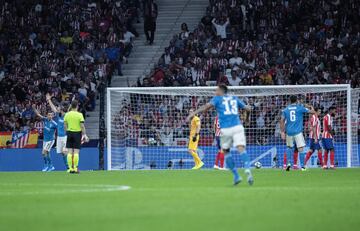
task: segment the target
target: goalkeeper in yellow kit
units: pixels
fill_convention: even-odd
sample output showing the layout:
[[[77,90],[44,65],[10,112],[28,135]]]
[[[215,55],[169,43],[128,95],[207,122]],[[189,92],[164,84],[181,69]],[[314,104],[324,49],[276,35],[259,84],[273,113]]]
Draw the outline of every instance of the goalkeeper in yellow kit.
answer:
[[[190,123],[190,134],[188,148],[189,153],[192,155],[195,163],[195,167],[194,165],[193,169],[200,169],[204,164],[199,157],[197,153],[198,144],[200,136],[199,134],[200,132],[201,127],[201,123],[200,118],[196,115],[192,117]],[[190,114],[194,112],[193,108],[189,110]]]

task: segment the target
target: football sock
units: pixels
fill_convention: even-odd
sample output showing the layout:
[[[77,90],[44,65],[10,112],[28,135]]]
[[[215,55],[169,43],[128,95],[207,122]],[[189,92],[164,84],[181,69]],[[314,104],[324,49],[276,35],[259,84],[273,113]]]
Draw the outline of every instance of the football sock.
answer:
[[[43,156],[45,166],[46,165],[48,164],[47,157],[48,156]]]
[[[69,169],[67,159],[67,155],[62,155],[63,161],[65,165],[65,166],[68,170],[68,167]]]
[[[74,163],[74,169],[77,170],[78,169],[79,159],[79,154],[78,153],[74,153],[74,161],[73,159]]]
[[[293,154],[293,163],[296,167],[298,163],[298,155],[299,157],[298,152],[296,149]]]
[[[227,154],[225,157],[225,161],[227,166],[231,171],[233,174],[235,178],[239,178],[239,175],[235,166],[235,163],[233,158],[231,154]]]
[[[224,166],[224,154],[221,150],[219,154],[220,163],[220,167],[223,168]]]
[[[293,148],[287,147],[286,151],[287,163],[288,164],[292,165],[293,163]]]
[[[324,159],[323,166],[327,166],[328,162],[328,152],[329,151],[325,150],[324,155]]]
[[[67,157],[67,162],[70,170],[73,170],[74,169],[73,158],[73,154],[68,154]]]
[[[51,166],[52,164],[51,157],[50,156],[50,152],[47,156],[48,165]]]
[[[244,161],[244,168],[246,169],[250,169],[250,157],[248,153],[246,152],[248,151],[243,151],[245,152],[240,153],[243,161]]]
[[[305,157],[306,153],[303,151],[299,153],[300,159],[300,163],[301,167],[303,167],[304,169],[305,165]]]
[[[304,165],[306,165],[311,156],[313,152],[309,151],[308,151],[306,155]]]
[[[286,167],[287,163],[287,159],[286,150],[284,153],[283,162],[283,166]]]
[[[220,158],[220,152],[218,152],[216,156],[215,163],[216,166],[219,166],[219,163],[218,165]]]
[[[196,167],[201,161],[198,155],[195,151],[191,150],[191,154],[194,160],[195,164]]]
[[[335,155],[334,150],[331,150],[330,153],[330,165],[333,166],[334,166],[334,153]]]
[[[322,165],[323,167],[323,163],[322,152],[321,150],[318,150],[318,159],[321,167]]]

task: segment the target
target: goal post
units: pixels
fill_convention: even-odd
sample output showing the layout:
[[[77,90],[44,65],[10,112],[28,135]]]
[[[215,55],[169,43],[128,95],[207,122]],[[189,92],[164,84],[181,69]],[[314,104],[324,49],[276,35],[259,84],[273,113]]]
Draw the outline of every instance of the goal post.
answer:
[[[107,88],[107,170],[136,169],[190,169],[194,164],[191,155],[187,153],[187,146],[189,138],[189,126],[185,119],[190,108],[197,108],[209,101],[214,94],[216,87],[154,87],[150,88]],[[245,102],[252,105],[254,109],[246,116],[241,113],[241,119],[245,127],[247,143],[247,149],[253,163],[259,161],[266,167],[282,167],[285,148],[285,142],[281,140],[279,123],[282,109],[286,107],[290,95],[298,95],[300,100],[311,105],[322,108],[321,122],[324,114],[332,105],[338,110],[334,120],[335,138],[335,159],[338,167],[359,167],[358,140],[358,124],[359,90],[353,89],[347,84],[340,85],[298,85],[276,86],[247,86],[229,87],[229,94],[238,96]],[[211,168],[214,164],[215,156],[217,152],[213,126],[216,115],[215,110],[211,110],[201,115],[201,127],[198,154],[205,163],[205,168]],[[304,135],[308,138],[308,116],[304,116]],[[316,154],[309,161],[309,167],[316,167],[317,163]],[[236,161],[240,167],[240,159],[237,154]]]

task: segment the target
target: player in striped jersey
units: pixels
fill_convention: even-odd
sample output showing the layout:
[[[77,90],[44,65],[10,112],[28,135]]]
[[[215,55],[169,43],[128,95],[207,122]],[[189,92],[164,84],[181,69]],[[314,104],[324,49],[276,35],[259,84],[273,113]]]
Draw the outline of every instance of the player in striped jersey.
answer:
[[[302,168],[305,168],[306,165],[311,156],[315,151],[316,149],[318,152],[318,160],[320,164],[320,166],[323,166],[322,155],[322,149],[320,143],[321,127],[321,123],[319,117],[321,113],[321,109],[319,108],[315,108],[315,114],[312,115],[309,122],[310,127],[309,138],[310,148],[306,155]]]
[[[323,118],[323,134],[322,139],[324,151],[324,156],[323,169],[327,169],[328,167],[328,154],[330,151],[330,169],[335,169],[334,160],[335,153],[334,149],[334,145],[333,141],[335,132],[334,133],[333,122],[333,117],[335,116],[336,112],[336,108],[333,106],[331,106],[328,111],[328,112]]]
[[[221,148],[220,138],[221,132],[220,126],[218,118],[218,116],[216,116],[214,124],[215,136],[216,143],[218,150],[218,152],[216,156],[215,162],[214,169],[224,169],[224,153]]]

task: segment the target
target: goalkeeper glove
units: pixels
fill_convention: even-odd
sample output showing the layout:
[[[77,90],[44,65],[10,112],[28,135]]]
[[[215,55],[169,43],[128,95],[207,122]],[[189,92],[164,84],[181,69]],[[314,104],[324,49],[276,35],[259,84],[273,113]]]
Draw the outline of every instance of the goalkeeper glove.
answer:
[[[193,136],[192,139],[193,142],[196,142],[198,134],[197,134]]]

